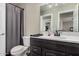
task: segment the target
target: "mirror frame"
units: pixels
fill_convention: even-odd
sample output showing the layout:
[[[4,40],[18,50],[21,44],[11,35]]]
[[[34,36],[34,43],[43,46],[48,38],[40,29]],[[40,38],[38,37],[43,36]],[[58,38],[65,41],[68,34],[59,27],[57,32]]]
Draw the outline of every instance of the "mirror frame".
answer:
[[[51,22],[50,29],[51,27],[50,31],[53,31],[53,14],[51,13],[50,13],[40,16],[40,33],[45,32],[44,30],[43,32],[43,17],[50,16],[51,16]]]
[[[73,12],[73,20],[74,18],[73,23],[73,33],[75,31],[74,26],[75,15],[74,17],[75,13],[75,10],[71,9],[72,10],[67,10],[58,12],[58,30],[60,30],[60,14],[71,12]],[[77,28],[76,32],[78,30]]]

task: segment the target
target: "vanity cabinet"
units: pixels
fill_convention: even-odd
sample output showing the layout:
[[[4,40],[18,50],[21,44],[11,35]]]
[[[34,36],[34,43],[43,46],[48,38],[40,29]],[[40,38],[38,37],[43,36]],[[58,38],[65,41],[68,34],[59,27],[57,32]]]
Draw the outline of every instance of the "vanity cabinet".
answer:
[[[66,54],[58,51],[47,49],[43,49],[43,56],[62,56],[60,55],[64,56]]]
[[[30,40],[31,49],[30,53],[31,51],[30,55],[33,56],[79,56],[79,44],[66,42],[58,41],[46,39],[37,38],[31,37]]]

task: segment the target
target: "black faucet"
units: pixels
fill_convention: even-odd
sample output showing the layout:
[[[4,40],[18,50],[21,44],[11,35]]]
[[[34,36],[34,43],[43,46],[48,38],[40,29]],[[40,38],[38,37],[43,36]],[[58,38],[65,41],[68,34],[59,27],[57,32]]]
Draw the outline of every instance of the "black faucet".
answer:
[[[54,36],[60,36],[60,33],[57,29],[56,32],[55,31]]]

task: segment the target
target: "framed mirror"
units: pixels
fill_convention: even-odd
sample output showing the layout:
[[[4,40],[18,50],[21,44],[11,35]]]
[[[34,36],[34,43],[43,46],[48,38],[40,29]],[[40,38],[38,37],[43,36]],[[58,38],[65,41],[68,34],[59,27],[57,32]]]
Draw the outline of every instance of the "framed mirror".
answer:
[[[45,14],[47,15],[43,15],[39,18],[41,18],[40,21],[40,30],[41,32],[45,32],[52,31],[52,22],[53,24],[52,20],[53,22],[52,18],[53,20],[53,14]]]
[[[48,4],[44,4],[41,6],[40,7],[40,31],[42,32],[50,30],[52,32],[56,32],[54,31],[58,30],[66,32],[78,32],[79,30],[79,20],[78,16],[79,12],[79,8],[77,3],[50,3]],[[49,17],[49,21],[48,19]]]
[[[73,19],[74,21],[74,14],[73,16],[74,12],[73,10],[68,10],[70,11],[66,10],[68,11],[63,11],[58,13],[59,17],[59,23],[60,21],[59,25],[59,29],[62,31],[69,32],[73,32],[74,30],[73,23],[74,23]]]

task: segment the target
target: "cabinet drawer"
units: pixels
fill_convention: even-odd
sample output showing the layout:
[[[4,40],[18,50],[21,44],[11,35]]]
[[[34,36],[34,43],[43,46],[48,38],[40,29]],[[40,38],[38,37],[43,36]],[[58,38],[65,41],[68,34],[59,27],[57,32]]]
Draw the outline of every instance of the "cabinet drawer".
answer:
[[[33,52],[31,52],[30,56],[40,56],[40,55]]]
[[[33,46],[41,46],[43,44],[39,44],[43,42],[41,41],[43,40],[35,38],[31,38],[30,41],[31,42],[30,45]]]
[[[65,52],[66,49],[64,48],[66,48],[65,45],[57,44],[56,45],[56,50],[63,52]]]
[[[49,52],[48,52],[44,55],[49,56],[56,56],[56,54]]]
[[[31,52],[32,51],[36,53],[41,55],[41,48],[40,47],[32,46],[31,48]]]
[[[65,56],[66,54],[58,51],[45,49],[43,51],[43,55],[46,56]]]

